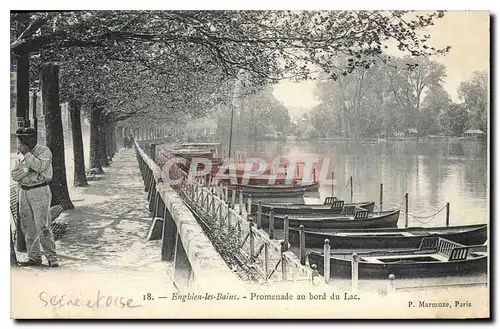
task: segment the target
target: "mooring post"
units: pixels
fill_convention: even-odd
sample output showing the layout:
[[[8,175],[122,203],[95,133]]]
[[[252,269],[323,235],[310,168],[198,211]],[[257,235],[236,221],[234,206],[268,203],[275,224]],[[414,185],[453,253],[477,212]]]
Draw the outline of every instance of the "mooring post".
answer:
[[[358,257],[357,253],[353,253],[352,256],[352,265],[351,263],[352,271],[352,291],[355,292],[357,291],[358,285]]]
[[[257,222],[257,228],[260,229],[262,225],[262,202],[260,199],[258,202],[257,214],[256,218]]]
[[[325,283],[328,284],[329,284],[330,278],[330,248],[329,239],[325,239],[324,244],[324,273]]]
[[[247,214],[251,215],[252,211],[251,209],[252,205],[252,195],[250,194],[248,195],[247,204],[247,208],[246,210]]]
[[[243,193],[240,189],[239,194],[239,215],[242,215],[243,205]]]
[[[250,254],[250,261],[253,262],[254,260],[253,258],[255,254],[255,243],[253,231],[253,223],[254,225],[252,218],[247,213],[247,219],[249,223],[249,236]]]
[[[450,209],[450,204],[448,201],[446,204],[446,227],[449,227],[449,223]]]
[[[408,228],[408,193],[405,193],[405,228]]]
[[[334,177],[334,171],[332,171],[332,179],[331,196],[334,197],[334,180],[335,182]]]
[[[396,290],[395,283],[395,276],[394,274],[390,274],[388,278],[389,278],[388,288],[387,290],[388,294],[392,294]]]
[[[302,265],[305,265],[305,238],[304,225],[300,225],[299,230],[299,247],[300,261]]]
[[[289,220],[288,215],[285,215],[284,220],[284,246],[286,252],[288,250],[289,242]]]
[[[383,202],[383,183],[381,183],[380,186],[380,212],[382,212]]]
[[[314,167],[312,171],[313,175],[313,182],[316,182],[316,172]]]
[[[269,237],[270,239],[274,239],[274,209],[272,206],[269,213]]]
[[[350,200],[352,204],[353,201],[353,178],[354,177],[350,176]]]
[[[231,191],[231,209],[235,209],[236,197],[236,191],[237,190],[233,189]]]

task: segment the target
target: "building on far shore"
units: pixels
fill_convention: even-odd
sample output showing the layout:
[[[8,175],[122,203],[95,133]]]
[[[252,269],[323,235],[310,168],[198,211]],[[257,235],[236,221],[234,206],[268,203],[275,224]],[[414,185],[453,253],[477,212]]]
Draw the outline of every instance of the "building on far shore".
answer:
[[[485,135],[485,134],[482,130],[476,129],[470,129],[464,132],[464,136],[466,140],[475,140],[482,139]]]

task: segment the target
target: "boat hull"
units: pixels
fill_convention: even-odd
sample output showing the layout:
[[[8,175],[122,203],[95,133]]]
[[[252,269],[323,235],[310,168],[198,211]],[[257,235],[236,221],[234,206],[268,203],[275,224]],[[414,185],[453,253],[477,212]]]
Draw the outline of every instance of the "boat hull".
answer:
[[[275,205],[269,205],[265,204],[267,205],[262,205],[262,213],[267,216],[272,207],[275,215],[284,214],[292,215],[303,214],[316,214],[321,215],[340,214],[343,208],[333,208],[329,205],[294,205],[290,207]],[[357,203],[348,203],[343,206],[349,206],[354,205],[360,208],[362,208],[370,212],[373,212],[375,204],[374,202],[361,202]],[[252,211],[256,212],[258,208],[257,204],[253,203],[252,206]]]
[[[369,278],[387,279],[390,274],[394,274],[396,278],[420,278],[450,276],[457,276],[481,273],[486,273],[487,269],[487,255],[472,259],[444,262],[437,261],[419,262],[391,263],[386,263],[382,264],[362,262],[358,262],[358,278],[364,279]],[[336,277],[351,278],[352,273],[351,260],[338,258],[333,254],[330,260],[330,277]],[[322,253],[311,251],[308,257],[310,265],[316,264],[321,275],[324,275],[324,258]]]
[[[393,248],[408,249],[417,249],[423,237],[440,237],[465,245],[479,245],[484,243],[487,238],[487,224],[484,225],[472,225],[447,228],[421,228],[399,229],[381,229],[369,231],[364,230],[360,231],[356,230],[329,233],[318,231],[305,231],[305,243],[307,248],[322,248],[324,244],[324,239],[329,239],[332,250],[339,249],[389,249]],[[298,243],[298,230],[294,228],[290,232],[290,240],[292,244]],[[363,233],[359,235],[354,235],[357,233]],[[385,234],[380,235],[381,231]]]
[[[289,227],[293,227],[297,228],[301,225],[308,229],[357,229],[380,228],[384,228],[397,227],[400,211],[396,211],[388,212],[379,216],[375,216],[370,218],[358,219],[341,219],[344,217],[334,218],[326,218],[324,219],[311,217],[310,219],[297,219],[289,218]],[[284,222],[284,217],[274,217],[274,228],[283,228]],[[265,229],[269,227],[269,216],[262,216],[262,225]]]

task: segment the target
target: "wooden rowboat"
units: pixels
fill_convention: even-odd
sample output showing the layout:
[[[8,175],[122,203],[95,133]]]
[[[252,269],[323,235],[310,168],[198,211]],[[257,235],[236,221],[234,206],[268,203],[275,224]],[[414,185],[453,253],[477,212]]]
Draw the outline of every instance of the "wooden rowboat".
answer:
[[[373,212],[375,204],[374,202],[343,203],[344,201],[335,199],[332,197],[327,197],[323,204],[308,205],[306,204],[281,204],[277,203],[271,204],[269,203],[260,205],[262,213],[269,213],[272,207],[275,214],[286,214],[290,215],[301,214],[314,214],[321,215],[340,214],[344,208],[344,206],[354,206]],[[252,204],[252,212],[258,212],[258,204]]]
[[[480,224],[478,225],[473,225],[446,227],[424,228],[420,227],[401,229],[396,228],[392,229],[350,230],[317,230],[305,228],[305,246],[308,248],[322,248],[324,244],[325,239],[329,239],[329,242],[332,249],[386,249],[397,248],[414,249],[418,248],[423,237],[440,237],[465,245],[479,245],[484,243],[487,239],[487,224]],[[290,228],[290,240],[292,244],[298,243],[298,228]]]
[[[418,249],[392,251],[377,251],[358,253],[358,278],[383,278],[387,279],[390,274],[394,274],[398,278],[434,277],[467,275],[477,273],[485,273],[487,269],[487,249],[486,245],[472,246],[465,246],[446,239],[436,237],[422,238]],[[344,253],[340,254],[330,253],[330,276],[351,277],[353,253]],[[324,252],[310,250],[308,256],[310,264],[316,264],[320,273],[324,275]]]
[[[370,213],[364,209],[351,214],[346,213],[335,215],[331,215],[327,217],[319,217],[303,215],[296,215],[288,216],[289,226],[298,228],[300,225],[304,225],[304,227],[318,229],[356,229],[379,228],[397,227],[400,212],[399,210],[379,212],[380,213]],[[283,228],[285,218],[282,214],[278,216],[274,216],[274,228]],[[262,216],[262,227],[269,227],[269,216]]]
[[[171,150],[170,153],[176,156],[183,157],[181,158],[189,159],[197,157],[211,158],[214,154],[214,151],[209,149],[197,149],[188,148],[184,149],[179,149]]]

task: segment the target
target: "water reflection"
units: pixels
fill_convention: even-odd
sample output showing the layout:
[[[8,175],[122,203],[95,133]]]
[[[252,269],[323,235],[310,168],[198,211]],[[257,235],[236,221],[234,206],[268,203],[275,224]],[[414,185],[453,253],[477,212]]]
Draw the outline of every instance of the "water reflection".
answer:
[[[294,141],[256,142],[243,145],[233,145],[233,151],[254,155],[294,157],[299,156],[324,156],[329,158],[331,169],[335,171],[336,182],[333,192],[335,196],[350,200],[350,190],[349,177],[353,175],[353,201],[375,200],[378,206],[381,182],[384,188],[383,195],[384,209],[397,206],[404,209],[404,194],[408,193],[410,214],[422,217],[436,213],[449,201],[451,206],[450,225],[481,223],[488,222],[487,189],[487,145],[479,141],[432,142],[428,141],[387,141],[374,143],[322,141],[314,142]],[[410,216],[409,221],[410,226],[440,226],[445,224],[445,210],[433,218],[421,219]],[[332,195],[332,187],[322,185],[319,192],[320,196],[306,198],[307,204],[320,202],[327,196]],[[403,213],[399,225],[404,225]]]

